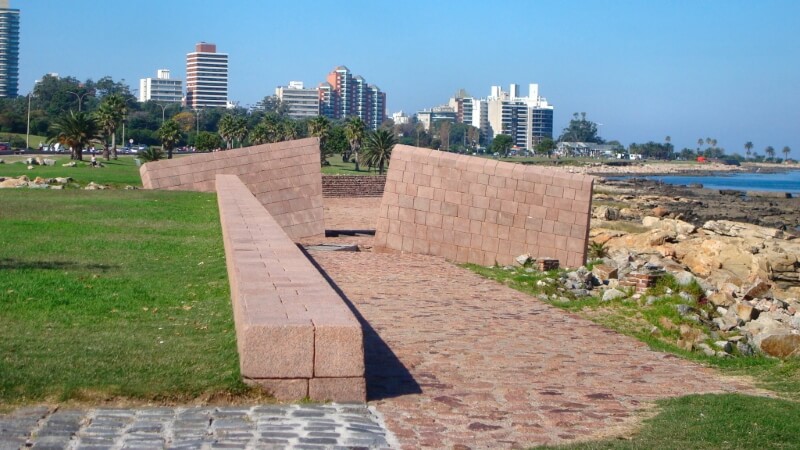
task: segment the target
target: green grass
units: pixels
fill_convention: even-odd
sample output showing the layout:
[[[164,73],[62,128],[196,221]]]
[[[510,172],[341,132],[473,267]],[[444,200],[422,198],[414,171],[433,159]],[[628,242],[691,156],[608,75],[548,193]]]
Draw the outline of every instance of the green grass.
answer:
[[[7,133],[3,132],[5,133],[0,133],[0,142],[9,142],[10,138],[16,136],[20,138],[24,141],[26,140],[26,136],[28,137],[30,149],[38,149],[40,143],[45,144],[47,143],[48,138],[45,136],[34,135],[32,134],[28,136],[23,133]]]
[[[130,190],[89,191],[77,190],[49,191],[19,189],[0,191],[0,373],[0,404],[22,404],[46,400],[67,400],[127,398],[169,402],[184,401],[207,395],[245,395],[248,391],[240,379],[225,262],[215,195],[201,193]]]
[[[367,166],[362,165],[359,171],[355,171],[355,166],[353,162],[344,163],[341,154],[337,154],[327,158],[327,161],[331,164],[322,167],[322,174],[333,175],[357,175],[361,176],[374,175],[378,175],[378,171],[376,167],[373,170],[369,171]]]
[[[613,439],[545,448],[572,449],[759,449],[797,449],[800,445],[800,403],[783,400],[732,394],[719,395],[694,395],[664,400],[657,402],[660,412],[654,417],[645,421],[642,427],[629,439]]]
[[[0,157],[6,164],[0,164],[0,177],[17,177],[25,174],[31,179],[38,177],[46,178],[65,177],[72,177],[78,185],[83,186],[92,181],[99,184],[105,184],[119,188],[129,185],[141,187],[141,181],[138,168],[135,163],[134,158],[129,156],[120,156],[118,160],[107,161],[99,156],[98,160],[106,167],[92,168],[89,163],[90,156],[84,153],[84,162],[79,162],[77,167],[65,167],[61,165],[70,162],[69,155],[45,155],[40,157],[57,160],[55,166],[35,166],[29,171],[23,161],[33,155]]]

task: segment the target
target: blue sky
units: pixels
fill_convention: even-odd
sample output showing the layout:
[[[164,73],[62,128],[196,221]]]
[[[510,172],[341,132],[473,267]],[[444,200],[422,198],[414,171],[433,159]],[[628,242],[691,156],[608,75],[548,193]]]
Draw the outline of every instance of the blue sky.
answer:
[[[108,75],[138,88],[138,79],[155,76],[157,68],[171,69],[173,78],[185,78],[185,56],[200,41],[211,42],[230,55],[230,97],[242,105],[253,104],[292,79],[316,86],[336,65],[345,65],[386,92],[389,113],[400,110],[411,113],[443,103],[460,87],[481,98],[489,94],[491,85],[520,84],[525,94],[529,83],[540,83],[540,94],[555,106],[556,138],[574,112],[584,112],[600,125],[600,136],[625,143],[663,140],[668,134],[677,148],[696,147],[697,138],[713,137],[730,153],[743,151],[743,144],[750,139],[760,154],[768,144],[780,151],[787,144],[796,158],[800,153],[800,0],[569,1],[529,1],[411,0],[396,1],[140,0],[10,0],[11,7],[21,9],[20,93],[24,95],[45,72],[93,80]]]

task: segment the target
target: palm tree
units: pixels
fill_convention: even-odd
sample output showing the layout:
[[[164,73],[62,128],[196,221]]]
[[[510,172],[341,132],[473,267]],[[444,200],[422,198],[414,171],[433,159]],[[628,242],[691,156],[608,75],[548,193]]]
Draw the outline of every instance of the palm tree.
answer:
[[[280,134],[281,140],[296,140],[299,136],[299,131],[296,126],[296,123],[292,120],[283,120],[280,125]]]
[[[671,136],[667,135],[665,138],[665,141],[668,145],[671,141]]]
[[[226,144],[226,149],[231,149],[235,131],[237,125],[234,117],[230,114],[226,114],[219,122],[218,127],[218,132]]]
[[[708,137],[705,139],[705,143],[710,146],[712,142],[712,138]]]
[[[308,126],[309,134],[319,138],[319,142],[321,154],[321,164],[325,165],[327,162],[328,151],[327,146],[327,139],[331,130],[331,124],[329,119],[323,116],[318,116],[308,121]]]
[[[89,145],[101,139],[101,132],[97,123],[89,114],[81,112],[71,112],[54,121],[51,127],[54,133],[49,142],[57,142],[63,145],[71,148],[71,159],[78,160],[82,160],[82,151]]]
[[[791,150],[789,146],[784,146],[782,150],[782,152],[784,155],[784,160],[788,160]]]
[[[381,129],[371,132],[366,136],[365,149],[363,157],[365,163],[372,167],[377,166],[379,170],[379,174],[383,174],[385,165],[390,161],[392,149],[397,142],[393,133],[387,130]]]
[[[167,150],[167,158],[172,160],[173,153],[172,153],[175,146],[182,138],[182,132],[179,124],[174,120],[171,119],[164,122],[158,130],[157,132],[162,144],[163,149]]]
[[[360,171],[359,162],[359,155],[358,153],[365,135],[366,129],[365,123],[358,117],[351,117],[345,122],[344,129],[345,135],[348,140],[350,147],[350,149],[354,157],[355,171]],[[350,155],[344,155],[343,160],[348,161]]]
[[[700,152],[700,148],[701,148],[704,142],[705,141],[701,138],[699,138],[697,142],[698,146],[698,153]]]
[[[94,117],[98,124],[104,136],[104,156],[108,161],[109,157],[109,148],[106,141],[107,137],[111,137],[111,149],[114,159],[118,159],[116,144],[116,131],[126,112],[126,106],[125,101],[120,94],[109,94],[103,98],[103,101],[95,113]]]
[[[249,133],[247,126],[247,119],[242,116],[238,116],[234,118],[234,126],[233,133],[232,137],[238,142],[238,147],[241,148],[244,140],[245,140]]]
[[[714,148],[718,147],[717,146],[717,139],[711,139],[711,146]]]
[[[747,141],[744,145],[744,146],[746,150],[746,156],[749,158],[751,154],[751,151],[754,146],[752,142],[751,141]]]
[[[775,154],[775,150],[772,146],[768,146],[765,148],[765,152],[769,159],[774,159]]]

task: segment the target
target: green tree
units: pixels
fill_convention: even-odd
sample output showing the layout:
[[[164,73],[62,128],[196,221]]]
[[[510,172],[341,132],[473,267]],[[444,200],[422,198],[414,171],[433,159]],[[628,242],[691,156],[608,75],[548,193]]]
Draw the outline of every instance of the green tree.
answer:
[[[578,112],[573,114],[573,118],[564,130],[559,138],[559,141],[564,142],[578,142],[603,143],[603,139],[598,136],[597,124],[591,121],[586,119],[586,113],[582,112],[579,116]]]
[[[287,117],[290,111],[290,107],[287,103],[282,101],[277,95],[273,95],[271,96],[266,96],[259,102],[257,106],[261,109],[267,114],[271,113],[275,114],[280,117]]]
[[[501,134],[496,136],[492,142],[492,151],[500,154],[507,157],[510,150],[513,146],[513,140],[510,135]]]
[[[450,147],[450,141],[452,125],[449,121],[445,120],[441,120],[438,125],[438,131],[439,137],[441,141],[441,146],[440,150],[449,151]]]
[[[349,150],[354,157],[355,171],[360,171],[359,160],[359,151],[366,132],[366,124],[358,117],[349,117],[344,126],[344,132],[349,144]],[[349,159],[350,155],[343,155],[343,159],[346,163]]]
[[[790,147],[788,146],[784,146],[782,150],[782,152],[784,155],[784,159],[787,160],[789,159],[789,155],[791,151]]]
[[[556,143],[552,139],[548,138],[544,138],[535,146],[535,151],[537,154],[550,156],[556,147]]]
[[[111,152],[114,159],[118,158],[116,143],[116,131],[123,119],[126,109],[124,98],[119,94],[114,93],[105,96],[95,114],[95,118],[97,121],[106,138],[111,136]],[[109,148],[104,138],[104,156],[109,160]]]
[[[82,155],[83,149],[93,143],[98,142],[101,138],[101,132],[96,122],[89,114],[82,112],[71,112],[62,116],[53,123],[52,128],[53,134],[49,142],[57,142],[71,149],[71,159],[78,160],[82,160]]]
[[[319,142],[321,155],[321,165],[328,165],[327,158],[330,154],[327,144],[327,140],[331,131],[331,123],[329,119],[323,116],[318,116],[308,121],[309,135],[319,138]]]
[[[700,150],[704,143],[704,140],[701,138],[699,138],[697,142],[698,146],[697,151],[698,155],[700,152]]]
[[[227,114],[219,121],[218,128],[218,132],[221,137],[225,143],[226,149],[231,149],[237,125],[235,118],[231,114]]]
[[[767,146],[765,149],[765,153],[770,160],[774,160],[775,153],[775,149],[771,146]]]
[[[751,151],[754,146],[752,142],[751,141],[747,141],[744,145],[744,146],[746,150],[746,156],[749,158],[751,154]]]
[[[167,151],[167,158],[172,160],[173,154],[173,150],[178,142],[182,139],[182,132],[179,124],[171,118],[163,123],[157,132],[162,144],[162,148]]]
[[[197,136],[195,142],[195,146],[198,151],[211,151],[215,149],[219,148],[224,144],[221,139],[219,135],[209,132],[205,131],[201,131]]]
[[[390,161],[392,151],[397,142],[394,134],[390,131],[384,129],[380,129],[369,133],[366,137],[364,157],[364,162],[371,167],[378,167],[379,174],[383,174],[385,165]]]
[[[242,116],[235,116],[234,120],[233,139],[238,143],[238,147],[241,148],[244,141],[247,137],[249,133],[249,130],[247,126],[247,121],[246,117]]]

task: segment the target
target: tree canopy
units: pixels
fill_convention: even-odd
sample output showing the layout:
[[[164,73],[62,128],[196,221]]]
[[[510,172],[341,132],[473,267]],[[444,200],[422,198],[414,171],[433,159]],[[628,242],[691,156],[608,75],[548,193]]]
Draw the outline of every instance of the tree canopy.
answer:
[[[579,113],[574,113],[569,125],[564,129],[558,140],[561,142],[585,142],[602,144],[604,141],[598,134],[597,124],[596,123],[586,119],[586,112]]]

